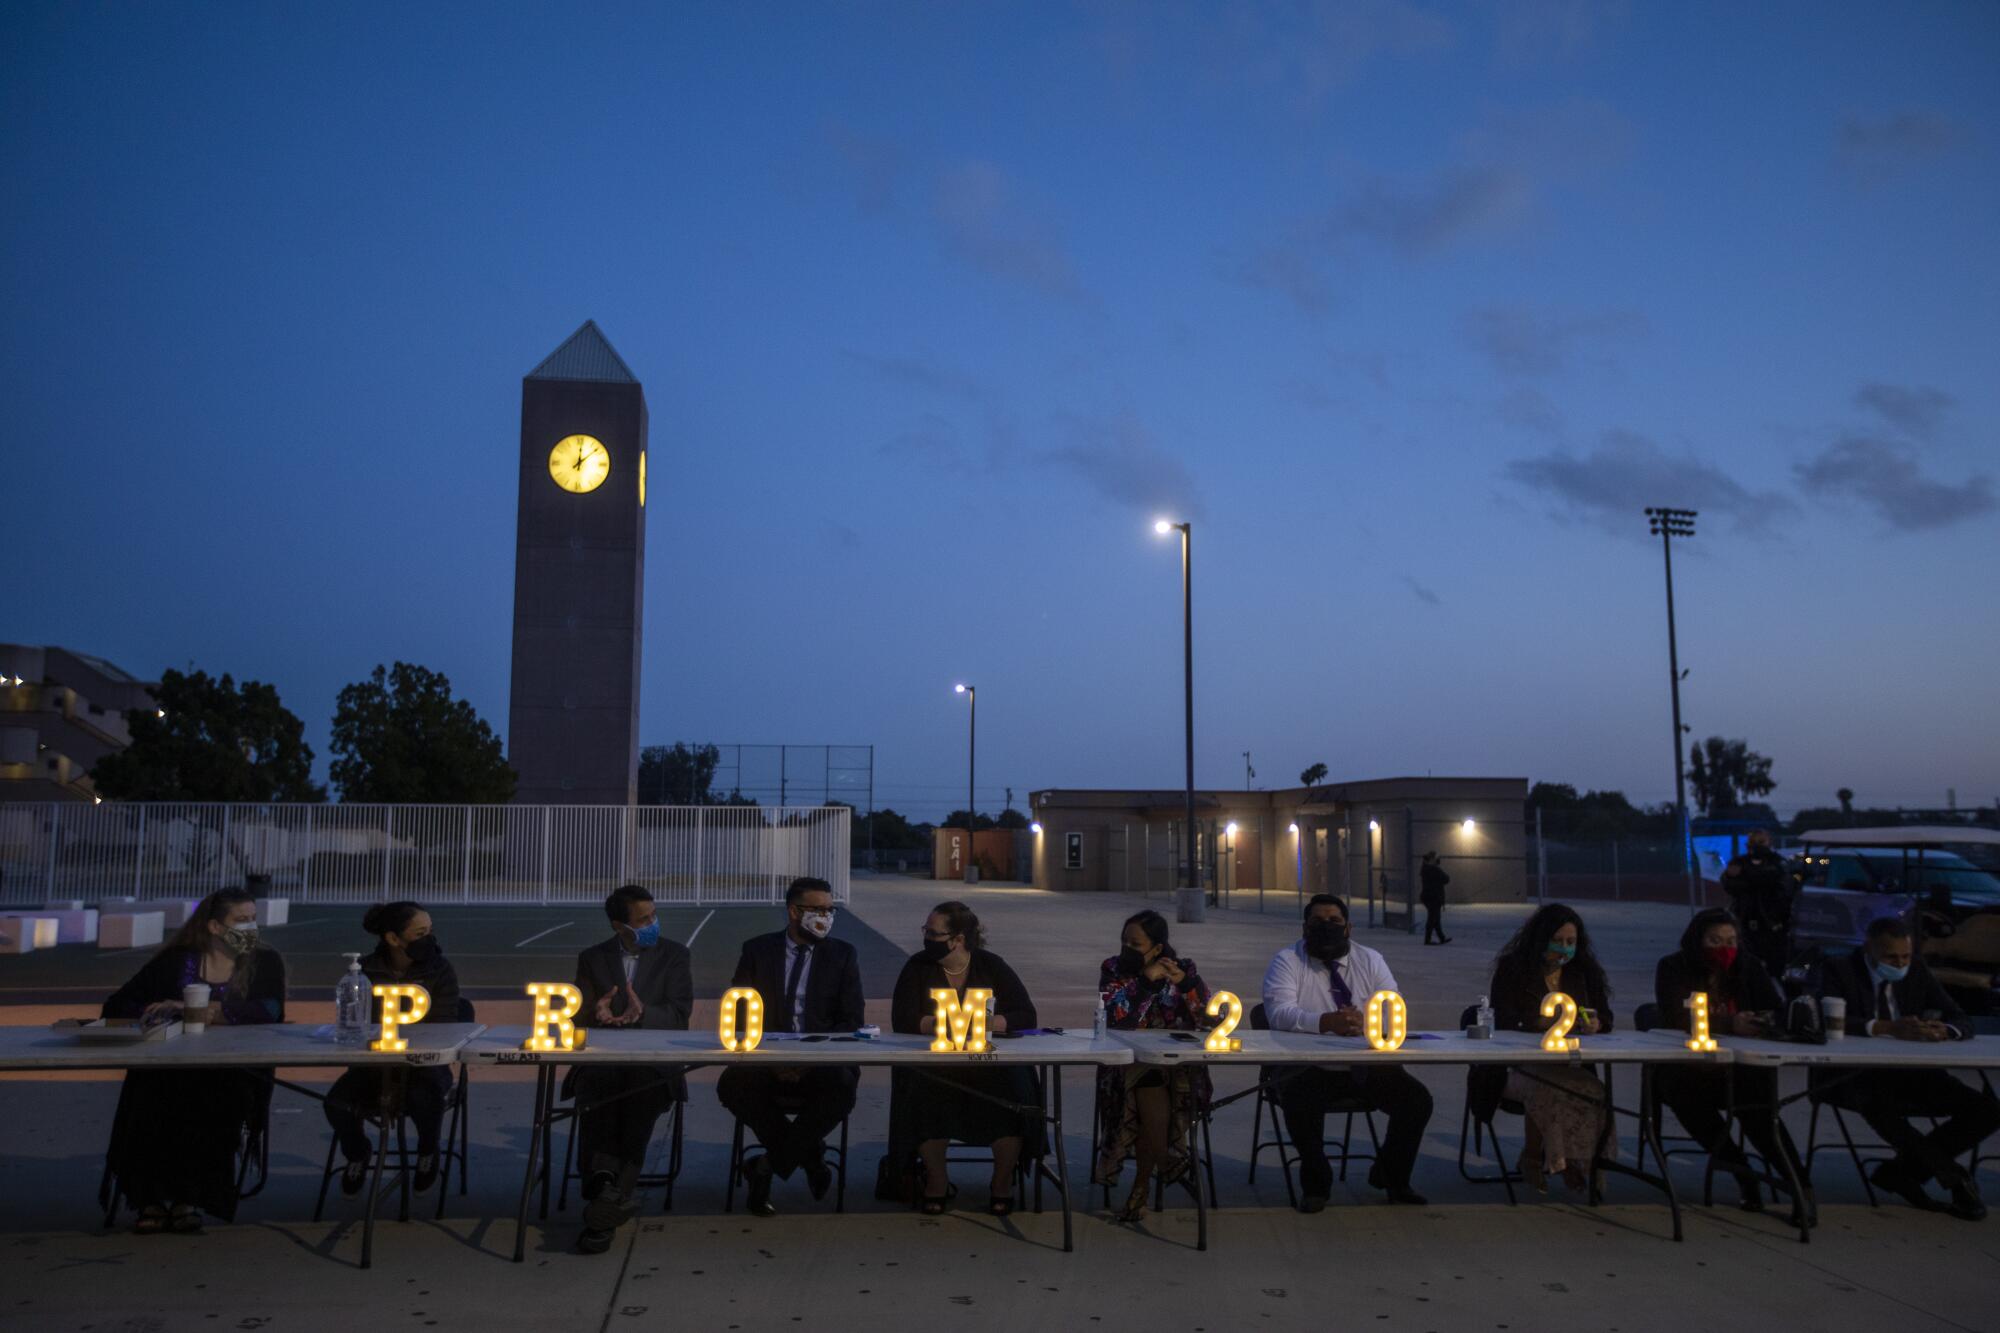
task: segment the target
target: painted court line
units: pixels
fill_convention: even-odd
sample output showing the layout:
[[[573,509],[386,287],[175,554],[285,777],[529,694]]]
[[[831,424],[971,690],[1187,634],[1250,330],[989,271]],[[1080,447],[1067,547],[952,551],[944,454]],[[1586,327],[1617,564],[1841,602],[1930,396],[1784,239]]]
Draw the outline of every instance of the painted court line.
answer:
[[[711,909],[708,913],[690,934],[686,942],[685,947],[691,948],[701,930],[715,914],[715,910]]]
[[[519,948],[569,926],[572,922],[562,922],[555,926],[550,927],[517,943],[514,947]]]

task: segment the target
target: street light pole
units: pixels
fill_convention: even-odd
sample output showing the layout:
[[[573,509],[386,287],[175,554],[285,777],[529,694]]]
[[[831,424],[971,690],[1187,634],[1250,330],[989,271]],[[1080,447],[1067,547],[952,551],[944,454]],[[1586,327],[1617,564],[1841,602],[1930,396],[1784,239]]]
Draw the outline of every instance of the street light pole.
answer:
[[[1682,741],[1684,730],[1681,718],[1679,687],[1681,676],[1677,655],[1677,641],[1671,561],[1671,541],[1675,538],[1691,539],[1695,534],[1696,510],[1662,508],[1646,508],[1651,534],[1661,537],[1663,545],[1668,626],[1676,796],[1677,833],[1688,878],[1689,905],[1691,913],[1700,910],[1699,894],[1687,812]]]
[[[965,883],[975,882],[976,868],[973,852],[975,815],[976,769],[976,688],[968,684],[955,685],[955,692],[966,694],[969,704],[967,842],[967,853],[964,875]]]
[[[1191,602],[1191,522],[1173,523],[1163,519],[1155,524],[1155,531],[1161,535],[1177,530],[1181,538],[1184,668],[1185,780],[1185,867],[1184,884],[1177,903],[1177,920],[1184,923],[1198,923],[1204,920],[1204,904],[1200,886],[1195,824]]]

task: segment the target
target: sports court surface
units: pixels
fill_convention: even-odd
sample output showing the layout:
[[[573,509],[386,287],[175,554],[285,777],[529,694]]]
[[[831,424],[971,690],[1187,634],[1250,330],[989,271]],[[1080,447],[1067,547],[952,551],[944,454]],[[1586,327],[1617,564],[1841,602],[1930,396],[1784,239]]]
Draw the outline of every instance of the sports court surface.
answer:
[[[608,937],[611,931],[602,908],[596,906],[442,907],[433,910],[435,929],[469,999],[519,998],[529,980],[569,979],[577,952]],[[0,956],[0,1004],[49,1004],[102,999],[126,981],[157,946],[105,951],[94,945],[68,945],[18,956]],[[345,968],[344,951],[370,951],[376,942],[359,927],[364,908],[341,905],[294,905],[289,924],[265,930],[264,940],[283,955],[293,999],[331,998],[332,988]],[[691,947],[695,995],[713,997],[728,985],[745,939],[783,927],[784,909],[773,906],[663,907],[658,911],[663,936]],[[842,911],[835,934],[858,948],[866,994],[888,995],[907,954],[850,912]]]

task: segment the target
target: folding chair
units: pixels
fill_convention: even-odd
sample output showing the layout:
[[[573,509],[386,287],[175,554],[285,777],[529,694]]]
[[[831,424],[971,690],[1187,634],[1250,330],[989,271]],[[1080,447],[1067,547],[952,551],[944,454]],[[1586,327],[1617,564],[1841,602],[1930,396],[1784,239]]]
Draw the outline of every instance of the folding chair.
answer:
[[[454,1161],[458,1165],[459,1195],[466,1195],[469,1169],[469,1098],[470,1064],[461,1063],[443,1107],[448,1118],[440,1145],[436,1217],[443,1218]],[[407,1143],[408,1114],[398,1114],[395,1126],[396,1141],[384,1170],[394,1169],[403,1187],[399,1220],[409,1221],[410,1212],[409,1182],[415,1171],[416,1157]],[[331,1135],[313,1216],[314,1222],[321,1221],[331,1179],[338,1173],[335,1163],[338,1137]],[[460,996],[455,1017],[450,1022],[474,1023],[474,1003]],[[380,1108],[358,1107],[365,1126],[378,1131],[382,1115]]]
[[[1459,1173],[1468,1183],[1504,1185],[1510,1206],[1518,1203],[1513,1186],[1523,1176],[1508,1166],[1501,1150],[1494,1115],[1500,1111],[1525,1116],[1525,1104],[1505,1096],[1506,1068],[1498,1065],[1476,1065],[1468,1068],[1465,1107],[1462,1117],[1458,1161]],[[1468,1140],[1475,1155],[1484,1151],[1482,1136],[1491,1138],[1493,1155],[1499,1167],[1498,1175],[1473,1175],[1466,1161]],[[1477,1021],[1477,1005],[1464,1009],[1459,1022],[1462,1030]]]
[[[1099,1086],[1093,1077],[1093,1103],[1091,1115],[1092,1136],[1089,1160],[1091,1181],[1099,1185],[1106,1210],[1111,1208],[1111,1185],[1096,1180],[1102,1145],[1102,1119],[1099,1101]],[[1199,1121],[1202,1138],[1202,1166],[1206,1174],[1210,1206],[1218,1206],[1214,1174],[1210,1114],[1202,1110]],[[1167,1181],[1156,1175],[1153,1183],[1155,1212],[1163,1209]],[[1177,1183],[1187,1184],[1190,1189],[1198,1188],[1198,1184],[1190,1183],[1194,1175],[1192,1165],[1189,1174]],[[1124,1161],[1136,1160],[1131,1153],[1120,1159],[1121,1172]]]
[[[239,1200],[255,1197],[269,1181],[269,1125],[272,1084],[259,1081],[256,1105],[245,1128],[238,1152],[237,1190]],[[117,1226],[120,1203],[124,1196],[123,1184],[115,1174],[108,1154],[100,1182],[99,1202],[105,1209],[105,1225],[108,1230]],[[115,1142],[124,1123],[131,1113],[125,1086],[121,1085],[120,1095],[114,1113],[111,1140]],[[256,1183],[245,1188],[253,1165],[257,1173]]]
[[[672,1211],[674,1188],[683,1163],[684,1101],[677,1100],[670,1103],[662,1118],[669,1120],[669,1161],[665,1172],[639,1174],[636,1181],[637,1188],[665,1187],[662,1211]],[[571,1181],[580,1181],[582,1173],[575,1164],[577,1124],[581,1113],[573,1106],[566,1108],[558,1108],[551,1113],[550,1120],[567,1119],[570,1125],[565,1148],[556,1205],[558,1211],[566,1211],[567,1190]],[[544,1192],[542,1217],[546,1217],[546,1192]]]
[[[1297,1207],[1297,1195],[1292,1171],[1299,1158],[1285,1140],[1279,1090],[1282,1079],[1273,1077],[1269,1067],[1260,1067],[1253,1111],[1253,1138],[1249,1156],[1248,1183],[1254,1184],[1258,1160],[1262,1152],[1276,1150],[1291,1206]],[[1373,1161],[1381,1149],[1370,1106],[1357,1096],[1338,1099],[1328,1107],[1329,1114],[1345,1116],[1341,1137],[1325,1139],[1323,1149],[1338,1148],[1327,1153],[1330,1162],[1339,1161],[1338,1180],[1345,1182],[1351,1161]],[[1353,1118],[1362,1115],[1375,1151],[1361,1154],[1351,1149]],[[1253,1030],[1269,1030],[1265,1005],[1259,1004],[1251,1009],[1250,1022]],[[1263,1139],[1263,1120],[1268,1109],[1272,1137]],[[1211,1174],[1211,1201],[1215,1197]]]
[[[735,1119],[733,1137],[725,1190],[725,1212],[733,1212],[733,1201],[739,1183],[748,1183],[744,1169],[748,1154],[746,1143],[746,1127],[742,1119]],[[848,1143],[850,1113],[841,1120],[838,1146],[829,1146],[828,1153],[834,1157],[833,1168],[836,1175],[834,1212],[844,1212],[844,1196],[847,1177]],[[801,1099],[781,1094],[775,1099],[778,1109],[795,1114],[802,1106]]]

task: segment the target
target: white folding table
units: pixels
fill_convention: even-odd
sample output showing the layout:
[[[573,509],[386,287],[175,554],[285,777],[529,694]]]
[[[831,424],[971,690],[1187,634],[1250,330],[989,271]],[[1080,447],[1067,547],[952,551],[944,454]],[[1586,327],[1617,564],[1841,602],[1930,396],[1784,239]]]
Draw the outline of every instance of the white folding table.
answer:
[[[1031,1066],[1039,1069],[1047,1101],[1041,1112],[1049,1128],[1057,1164],[1052,1180],[1062,1200],[1065,1251],[1073,1248],[1071,1199],[1063,1136],[1060,1068],[1078,1065],[1123,1065],[1133,1062],[1132,1048],[1121,1042],[1073,1034],[1039,1033],[1017,1037],[995,1036],[986,1053],[931,1052],[929,1037],[886,1033],[868,1040],[836,1035],[807,1041],[788,1034],[767,1034],[757,1050],[749,1052],[725,1052],[714,1033],[636,1029],[590,1029],[584,1051],[528,1051],[521,1049],[528,1027],[495,1027],[465,1046],[462,1059],[496,1065],[533,1065],[539,1069],[533,1122],[517,1218],[515,1261],[524,1261],[529,1202],[539,1173],[546,1195],[550,1167],[549,1124],[554,1112],[557,1068],[574,1065],[648,1065],[683,1069],[734,1064],[879,1066],[924,1072],[971,1066]],[[1037,1192],[1047,1167],[1037,1165]]]
[[[463,1046],[485,1029],[479,1024],[420,1022],[400,1029],[410,1045],[406,1052],[371,1052],[365,1045],[341,1046],[316,1025],[288,1024],[211,1025],[198,1034],[181,1034],[126,1044],[88,1041],[44,1027],[0,1026],[0,1071],[246,1069],[269,1079],[273,1084],[324,1102],[323,1093],[277,1078],[278,1068],[372,1067],[398,1069],[455,1063]],[[373,1230],[385,1159],[395,1080],[384,1079],[384,1113],[363,1225],[362,1268],[371,1266]]]

